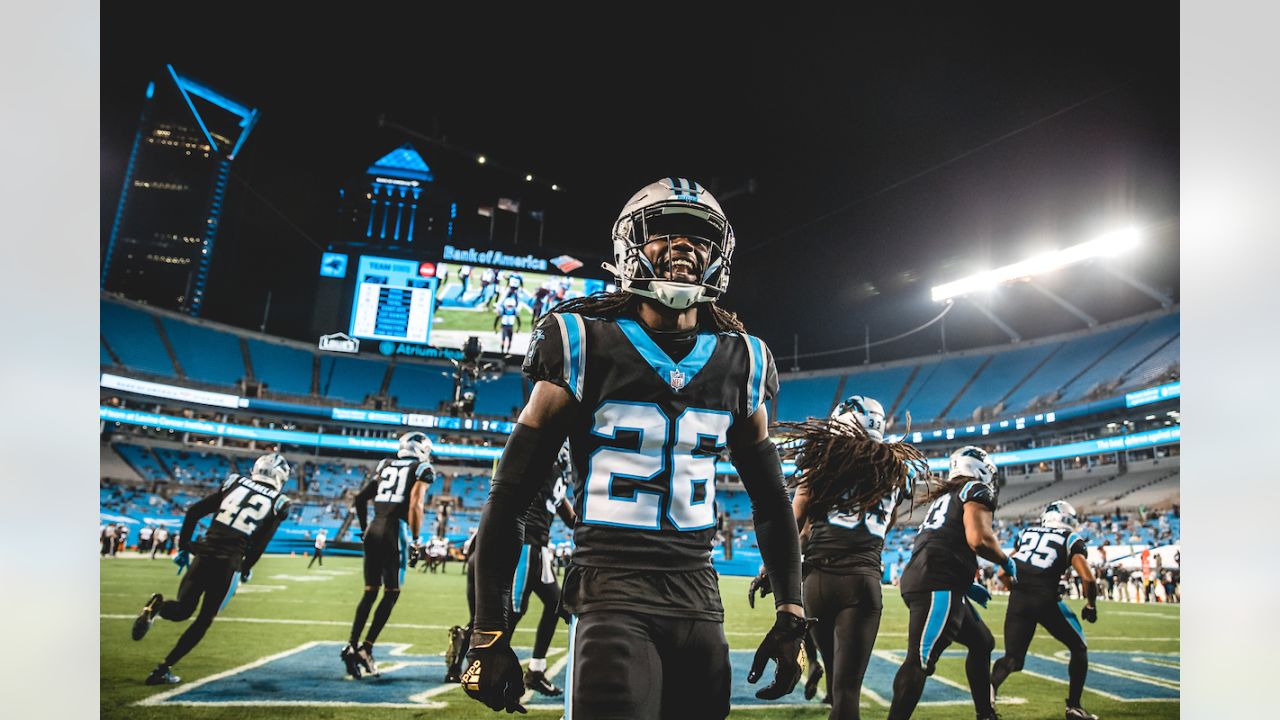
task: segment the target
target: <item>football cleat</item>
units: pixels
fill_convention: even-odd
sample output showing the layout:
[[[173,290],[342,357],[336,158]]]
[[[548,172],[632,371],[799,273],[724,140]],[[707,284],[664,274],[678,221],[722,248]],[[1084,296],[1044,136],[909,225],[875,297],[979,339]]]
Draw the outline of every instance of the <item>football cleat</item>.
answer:
[[[1068,706],[1065,715],[1066,720],[1098,720],[1098,716],[1092,714],[1081,707],[1078,706],[1074,707]]]
[[[379,676],[380,672],[373,656],[373,646],[365,642],[360,648],[356,656],[357,660],[363,668],[365,674],[372,676]]]
[[[563,690],[557,687],[547,679],[543,671],[527,671],[524,676],[524,685],[526,689],[532,690],[547,696],[556,697],[563,695]]]
[[[161,594],[155,593],[149,599],[140,612],[133,625],[131,635],[133,640],[137,641],[142,639],[148,632],[158,611],[159,606],[163,599]]]
[[[815,696],[824,673],[822,666],[815,661],[812,671],[809,673],[804,690],[804,696],[806,700],[810,700]]]
[[[352,643],[348,643],[341,651],[341,658],[346,668],[346,672],[354,679],[360,679],[362,675],[362,667],[358,655],[359,652]]]
[[[172,674],[169,667],[163,664],[159,664],[145,680],[145,684],[149,686],[168,684],[176,684],[180,682],[181,678]]]
[[[455,625],[449,629],[450,641],[446,653],[446,660],[447,670],[445,678],[445,683],[461,683],[461,665],[467,649],[468,640],[466,630],[460,626]]]

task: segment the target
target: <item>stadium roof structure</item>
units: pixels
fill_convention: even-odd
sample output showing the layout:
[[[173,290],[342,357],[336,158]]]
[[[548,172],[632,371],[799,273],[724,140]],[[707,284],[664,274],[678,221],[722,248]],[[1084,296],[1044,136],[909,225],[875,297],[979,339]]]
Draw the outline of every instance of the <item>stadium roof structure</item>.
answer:
[[[388,153],[367,168],[368,175],[390,176],[398,179],[417,180],[429,182],[433,181],[434,177],[429,167],[416,149],[409,142]]]

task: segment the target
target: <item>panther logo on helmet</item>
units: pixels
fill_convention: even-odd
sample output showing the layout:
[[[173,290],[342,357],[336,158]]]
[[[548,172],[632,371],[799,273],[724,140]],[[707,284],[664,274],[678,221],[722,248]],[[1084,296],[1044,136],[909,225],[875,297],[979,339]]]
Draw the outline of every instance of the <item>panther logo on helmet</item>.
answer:
[[[251,473],[254,480],[273,487],[278,491],[282,490],[289,477],[291,470],[290,466],[286,459],[279,453],[269,453],[259,457],[254,463]]]
[[[989,485],[993,485],[996,469],[989,457],[987,451],[975,446],[965,446],[953,452],[950,457],[949,464],[948,481],[961,477],[969,477]]]
[[[398,456],[404,458],[413,457],[423,462],[429,462],[433,446],[431,441],[425,433],[418,431],[412,431],[402,435],[399,439],[399,447]]]
[[[612,234],[614,262],[603,266],[616,276],[623,291],[654,299],[673,309],[682,310],[701,302],[713,302],[727,289],[735,240],[733,231],[718,201],[700,184],[685,178],[667,177],[645,186],[625,204],[613,227]],[[642,251],[649,242],[666,239],[669,243],[676,236],[707,242],[709,252],[706,267],[693,269],[699,280],[693,283],[671,280],[669,270],[665,275]]]
[[[885,425],[885,414],[882,404],[875,399],[859,395],[852,395],[839,404],[831,413],[831,419],[849,425],[856,424],[862,427],[871,439],[877,442],[883,442]]]
[[[1064,500],[1059,500],[1049,504],[1041,517],[1041,524],[1047,527],[1055,527],[1074,531],[1079,524],[1077,512],[1071,504]]]

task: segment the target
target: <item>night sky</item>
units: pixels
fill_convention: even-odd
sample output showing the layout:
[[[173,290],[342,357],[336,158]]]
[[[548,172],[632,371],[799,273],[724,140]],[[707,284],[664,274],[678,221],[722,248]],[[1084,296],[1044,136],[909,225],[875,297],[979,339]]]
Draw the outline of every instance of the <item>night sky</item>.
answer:
[[[693,177],[722,195],[754,186],[723,202],[740,242],[724,303],[784,357],[798,333],[801,353],[861,344],[867,325],[873,341],[920,325],[941,311],[928,297],[930,286],[1134,223],[1151,228],[1143,247],[1119,261],[1133,276],[1178,297],[1178,8],[1060,5],[1055,15],[978,3],[969,12],[839,16],[685,12],[677,5],[631,18],[575,13],[460,17],[358,8],[328,17],[311,12],[274,20],[223,8],[115,3],[102,9],[101,246],[108,234],[146,85],[169,63],[263,113],[234,168],[203,316],[257,329],[268,289],[273,295],[268,332],[306,340],[320,246],[336,238],[337,188],[379,156],[408,140],[418,148],[443,186],[486,187],[545,209],[547,244],[599,258],[610,252],[608,230],[623,202],[642,185],[669,174]],[[1104,322],[1159,308],[1155,300],[1087,265],[1049,277],[1044,284]],[[872,350],[872,361],[938,352],[944,327],[948,350],[1007,342],[1006,336],[965,301],[941,323],[908,339]],[[985,301],[1025,337],[1077,329],[1083,324],[1027,288],[1010,286]],[[804,370],[864,362],[861,351],[801,360]],[[380,117],[438,141],[378,126]],[[465,151],[484,153],[493,162],[480,169]]]

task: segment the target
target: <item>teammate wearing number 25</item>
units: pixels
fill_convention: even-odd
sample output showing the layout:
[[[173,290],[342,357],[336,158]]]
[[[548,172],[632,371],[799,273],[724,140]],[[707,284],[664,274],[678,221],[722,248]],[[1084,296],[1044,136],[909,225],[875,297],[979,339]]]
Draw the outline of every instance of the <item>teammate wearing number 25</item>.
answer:
[[[182,580],[175,600],[165,601],[160,593],[153,594],[135,621],[132,631],[133,640],[142,640],[156,616],[175,622],[188,619],[201,603],[197,617],[180,637],[172,650],[146,679],[147,685],[172,684],[181,680],[169,670],[197,645],[241,581],[248,581],[253,568],[280,524],[288,515],[289,498],[281,493],[290,473],[289,463],[279,453],[269,453],[257,459],[248,478],[232,472],[217,491],[195,503],[187,510],[179,538],[176,563],[186,568],[188,555],[194,555]],[[192,536],[199,519],[216,512],[208,530],[199,542],[192,543]]]
[[[430,458],[432,447],[430,439],[422,432],[412,431],[400,436],[397,456],[381,460],[365,485],[356,495],[353,503],[363,542],[364,593],[357,606],[348,645],[339,653],[349,675],[358,680],[363,674],[380,675],[373,655],[373,646],[398,600],[407,564],[410,545],[418,540],[423,517],[423,500],[427,487],[435,480]],[[383,596],[374,612],[373,621],[362,644],[360,638],[379,590],[380,585],[383,589]],[[371,501],[374,506],[374,518],[367,522],[367,507]]]
[[[478,529],[476,623],[461,681],[467,694],[495,710],[521,713],[522,675],[507,632],[511,584],[524,529],[520,518],[545,478],[565,437],[569,438],[575,473],[575,554],[563,586],[562,605],[571,616],[565,718],[694,719],[727,717],[732,678],[717,576],[710,559],[715,528],[715,462],[726,446],[752,502],[757,538],[776,593],[777,619],[757,652],[747,680],[757,682],[771,658],[777,664],[774,680],[756,696],[771,700],[790,693],[801,674],[800,640],[806,629],[800,594],[799,542],[777,452],[769,440],[766,403],[777,391],[776,371],[768,348],[715,302],[728,286],[735,236],[718,203],[698,182],[666,177],[639,190],[624,207],[613,228],[613,272],[622,291],[573,300],[558,306],[536,328],[523,370],[536,384],[498,465]]]

